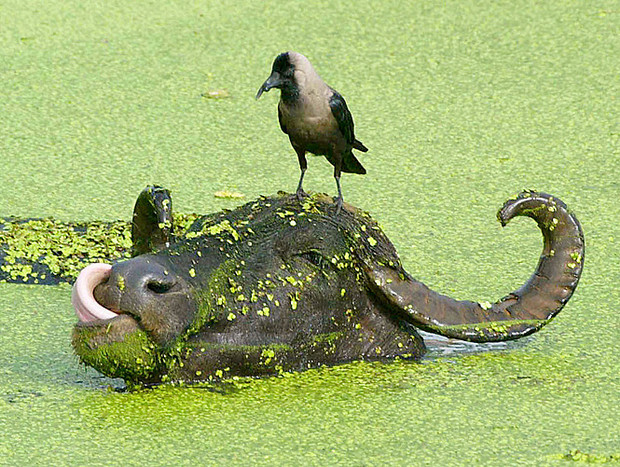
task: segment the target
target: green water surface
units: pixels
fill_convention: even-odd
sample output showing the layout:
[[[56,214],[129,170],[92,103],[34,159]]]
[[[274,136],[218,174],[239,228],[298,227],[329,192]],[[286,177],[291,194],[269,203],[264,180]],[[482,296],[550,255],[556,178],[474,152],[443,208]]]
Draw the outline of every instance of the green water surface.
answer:
[[[222,188],[243,193],[247,199],[295,188],[299,174],[295,155],[277,123],[275,91],[253,100],[277,53],[290,49],[306,54],[325,80],[344,95],[356,121],[356,136],[371,150],[360,158],[369,174],[342,176],[344,199],[371,212],[395,244],[409,273],[435,289],[461,299],[493,301],[523,283],[536,266],[542,241],[534,223],[520,218],[502,231],[494,216],[504,199],[527,187],[560,196],[579,217],[586,236],[585,272],[573,298],[559,317],[537,334],[513,343],[482,347],[434,345],[424,362],[356,363],[263,380],[245,381],[214,389],[165,386],[136,392],[122,391],[123,384],[80,366],[69,344],[74,321],[69,288],[0,284],[0,465],[211,464],[376,465],[564,465],[563,455],[579,450],[578,460],[604,460],[620,455],[620,320],[618,311],[620,274],[620,122],[620,2],[450,1],[319,1],[105,2],[0,0],[0,216],[54,217],[66,220],[129,219],[137,193],[147,184],[158,183],[171,189],[176,210],[210,212],[242,203],[213,197]],[[310,158],[305,189],[335,193],[331,167],[325,160]]]

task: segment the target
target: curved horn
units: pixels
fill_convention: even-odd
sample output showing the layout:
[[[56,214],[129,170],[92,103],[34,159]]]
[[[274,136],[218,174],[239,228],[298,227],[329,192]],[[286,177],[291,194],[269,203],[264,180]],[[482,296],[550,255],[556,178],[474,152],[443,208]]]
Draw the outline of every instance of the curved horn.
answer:
[[[132,256],[136,256],[156,251],[169,247],[173,234],[172,204],[169,190],[158,186],[147,186],[140,194],[134,207],[134,211],[132,221],[132,241],[133,245]]]
[[[585,246],[583,233],[579,222],[562,201],[547,194],[530,191],[524,191],[515,198],[506,202],[497,214],[503,227],[515,216],[528,216],[536,221],[543,234],[544,246],[538,265],[534,273],[523,286],[492,305],[466,301],[458,301],[430,290],[427,286],[415,280],[405,272],[379,265],[374,265],[366,269],[372,288],[386,299],[389,304],[403,315],[407,321],[419,328],[441,335],[476,342],[501,341],[515,339],[535,332],[551,320],[563,307],[570,298],[578,283],[583,267]]]

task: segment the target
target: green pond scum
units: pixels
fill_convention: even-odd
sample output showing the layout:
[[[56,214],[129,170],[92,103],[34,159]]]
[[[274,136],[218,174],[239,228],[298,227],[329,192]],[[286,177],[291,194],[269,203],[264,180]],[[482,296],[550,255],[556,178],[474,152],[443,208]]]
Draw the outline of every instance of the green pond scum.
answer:
[[[60,221],[52,218],[44,219],[18,219],[9,217],[0,219],[0,282],[9,282],[50,285],[62,282],[74,282],[81,269],[94,262],[114,262],[131,257],[131,224],[126,221],[102,222],[98,221],[73,223]],[[180,214],[175,221],[174,231],[182,236],[197,216]]]
[[[0,465],[288,465],[546,465],[617,464],[620,453],[619,304],[620,250],[618,79],[620,8],[617,2],[454,1],[380,2],[304,2],[303,15],[295,1],[151,2],[3,1],[0,5],[0,158],[0,218],[3,255],[0,288]],[[509,343],[475,345],[424,336],[430,351],[422,361],[358,362],[278,376],[277,364],[286,347],[249,348],[257,364],[273,366],[274,378],[240,378],[191,386],[172,384],[128,390],[125,384],[79,364],[70,343],[74,322],[69,283],[88,262],[117,260],[129,256],[132,201],[144,186],[157,183],[172,190],[176,212],[214,212],[244,203],[228,194],[221,198],[213,194],[231,186],[248,200],[280,190],[293,191],[299,174],[294,152],[279,128],[272,94],[258,104],[253,97],[275,55],[291,48],[307,56],[323,78],[341,92],[355,117],[356,133],[371,150],[361,160],[369,174],[341,178],[347,201],[371,213],[397,248],[405,269],[435,290],[462,299],[494,300],[526,279],[538,260],[540,236],[529,220],[517,220],[502,232],[492,217],[504,199],[526,187],[558,195],[577,213],[588,241],[587,265],[575,296],[556,320],[534,335]],[[216,284],[225,300],[249,301],[247,313],[278,306],[268,299],[269,288],[232,292],[241,282]],[[305,189],[334,194],[330,166],[310,157]],[[157,364],[148,346],[135,334],[139,372]],[[206,319],[226,308],[216,302],[203,310]],[[338,335],[318,338],[326,352]],[[198,344],[174,352],[204,352]],[[302,291],[286,300],[292,305],[303,300]],[[233,277],[245,265],[230,262]],[[235,243],[233,232],[220,225],[227,239]],[[183,231],[181,216],[175,216],[175,230]],[[335,262],[346,268],[349,258],[338,257]],[[104,352],[125,352],[121,344]],[[282,212],[288,222],[301,220]],[[570,258],[577,268],[583,258]]]

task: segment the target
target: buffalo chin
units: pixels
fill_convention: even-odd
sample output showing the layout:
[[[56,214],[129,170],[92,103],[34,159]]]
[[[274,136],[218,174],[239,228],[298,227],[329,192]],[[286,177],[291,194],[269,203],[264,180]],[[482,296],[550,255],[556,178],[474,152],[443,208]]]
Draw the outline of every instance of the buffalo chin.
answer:
[[[154,382],[160,379],[160,372],[161,361],[158,350],[147,334],[139,325],[135,319],[128,315],[120,315],[112,319],[85,323],[80,322],[73,328],[72,343],[73,347],[81,362],[94,368],[108,377],[121,378],[130,382]]]

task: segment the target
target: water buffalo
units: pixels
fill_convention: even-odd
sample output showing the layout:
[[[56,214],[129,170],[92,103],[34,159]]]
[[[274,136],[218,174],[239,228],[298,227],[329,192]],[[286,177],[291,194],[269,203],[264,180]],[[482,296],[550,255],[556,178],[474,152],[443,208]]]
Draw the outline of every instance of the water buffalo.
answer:
[[[493,304],[455,300],[434,292],[410,276],[403,268],[394,247],[370,215],[347,204],[338,216],[334,216],[335,204],[325,195],[314,195],[299,202],[294,195],[284,194],[261,198],[233,210],[198,217],[184,234],[174,236],[169,191],[159,187],[147,187],[137,200],[132,224],[133,258],[112,265],[100,263],[85,267],[74,284],[72,300],[80,321],[74,327],[72,344],[81,361],[112,377],[120,377],[132,383],[217,380],[236,375],[268,375],[355,360],[370,360],[396,357],[418,359],[426,350],[417,328],[445,336],[476,342],[506,341],[531,334],[549,322],[569,300],[578,283],[584,261],[584,240],[581,226],[562,201],[547,194],[526,191],[506,202],[497,215],[503,226],[515,216],[532,216],[544,236],[544,247],[536,271],[522,287]]]

